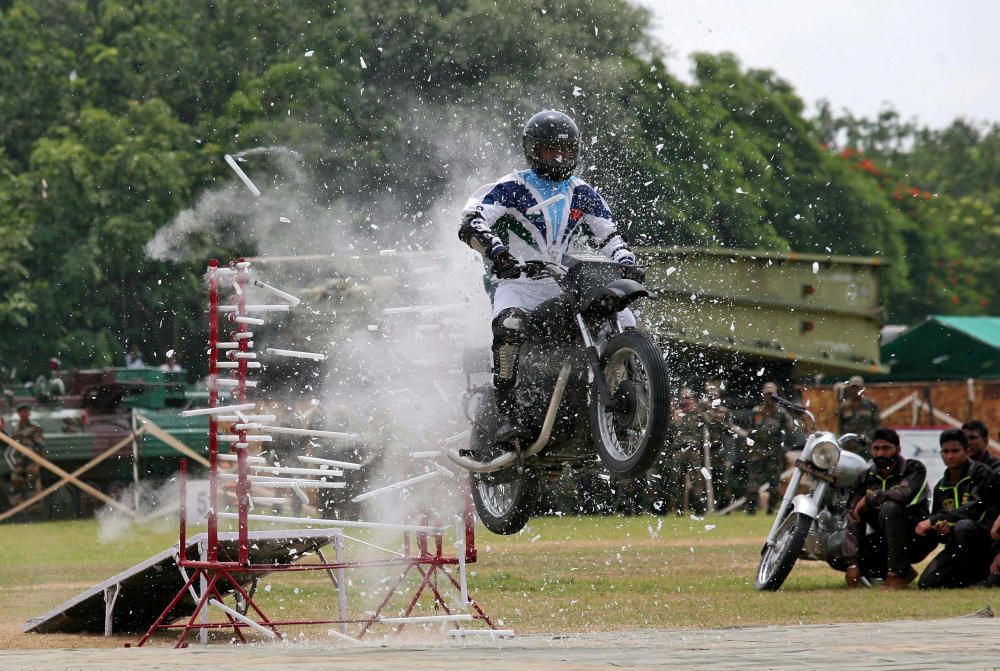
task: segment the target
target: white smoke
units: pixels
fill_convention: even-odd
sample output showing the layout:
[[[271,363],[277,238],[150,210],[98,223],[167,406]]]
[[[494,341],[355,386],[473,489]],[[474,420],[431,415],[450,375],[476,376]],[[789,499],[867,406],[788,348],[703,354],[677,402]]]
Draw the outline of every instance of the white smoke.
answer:
[[[319,407],[326,420],[324,428],[355,431],[365,436],[371,449],[382,452],[381,469],[365,486],[370,489],[439,470],[429,459],[410,459],[410,453],[442,449],[442,441],[469,428],[463,413],[462,349],[466,346],[489,347],[489,303],[483,287],[481,258],[457,239],[461,208],[474,189],[519,167],[517,148],[499,129],[505,126],[488,117],[471,124],[467,110],[459,114],[437,109],[414,110],[414,140],[434,146],[438,170],[449,177],[433,194],[421,194],[426,210],[406,211],[405,198],[388,183],[377,193],[356,194],[325,205],[314,195],[329,186],[310,182],[293,151],[275,147],[244,150],[242,167],[263,194],[257,199],[235,178],[219,189],[204,193],[192,209],[182,212],[147,245],[148,255],[163,259],[189,259],[210,240],[257,251],[254,267],[260,279],[304,298],[291,317],[299,328],[272,333],[268,346],[327,352],[330,357],[326,380],[304,379],[290,398],[268,399],[290,407]],[[438,462],[457,477],[453,480],[445,475],[367,500],[362,520],[452,524],[464,505],[458,468],[441,458]],[[434,308],[387,315],[382,310],[407,307]]]
[[[124,507],[137,513],[135,517],[126,513],[122,510],[105,505],[94,514],[98,524],[98,541],[102,544],[112,543],[130,533],[139,525],[152,528],[158,531],[167,531],[176,527],[177,519],[176,514],[180,507],[179,484],[177,475],[158,485],[147,480],[129,484],[115,498]],[[188,481],[189,492],[197,486],[195,482]],[[189,521],[195,521],[192,517],[193,510],[189,510]]]

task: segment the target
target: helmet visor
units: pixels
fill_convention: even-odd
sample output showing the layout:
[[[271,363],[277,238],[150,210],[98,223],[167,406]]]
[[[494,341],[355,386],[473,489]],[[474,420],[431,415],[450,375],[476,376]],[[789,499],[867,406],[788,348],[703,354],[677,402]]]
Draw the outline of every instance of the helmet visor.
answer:
[[[527,137],[525,141],[529,161],[533,167],[544,176],[560,179],[564,179],[572,173],[578,162],[580,151],[580,145],[578,139],[539,139]]]

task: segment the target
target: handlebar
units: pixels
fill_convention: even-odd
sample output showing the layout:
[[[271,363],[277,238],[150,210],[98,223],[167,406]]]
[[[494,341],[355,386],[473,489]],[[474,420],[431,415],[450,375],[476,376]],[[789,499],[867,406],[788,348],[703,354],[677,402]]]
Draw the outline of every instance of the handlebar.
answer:
[[[562,266],[553,262],[538,260],[530,260],[523,263],[521,275],[530,279],[554,278],[564,276],[567,270]]]
[[[839,444],[843,447],[851,443],[857,443],[865,447],[870,446],[870,441],[864,434],[846,433],[839,437]]]
[[[806,419],[807,429],[810,432],[815,431],[816,427],[815,416],[803,405],[796,403],[772,393],[772,397],[778,405],[795,414],[802,416]]]
[[[792,412],[799,414],[804,414],[809,412],[805,406],[796,403],[772,393],[772,397],[777,404]]]

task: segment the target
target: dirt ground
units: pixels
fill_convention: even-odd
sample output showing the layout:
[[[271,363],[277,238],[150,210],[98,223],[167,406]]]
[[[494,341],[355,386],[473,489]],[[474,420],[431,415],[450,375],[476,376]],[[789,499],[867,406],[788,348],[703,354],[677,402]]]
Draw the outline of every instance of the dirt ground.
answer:
[[[139,649],[61,649],[0,651],[0,668],[21,671],[48,669],[90,671],[135,668],[154,670],[196,669],[263,671],[294,668],[331,668],[367,671],[392,668],[450,670],[487,667],[492,671],[631,669],[826,669],[840,671],[863,669],[1000,669],[1000,622],[992,618],[955,618],[946,620],[688,630],[646,630],[584,634],[519,636],[511,640],[446,640],[438,635],[370,641],[357,645],[330,640],[251,644],[239,647],[219,644],[177,650],[161,645]]]

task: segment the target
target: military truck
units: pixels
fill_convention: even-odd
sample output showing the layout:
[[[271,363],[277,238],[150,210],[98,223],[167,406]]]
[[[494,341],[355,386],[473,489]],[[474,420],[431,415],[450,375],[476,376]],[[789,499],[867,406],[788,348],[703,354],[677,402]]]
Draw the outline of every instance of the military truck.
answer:
[[[60,397],[47,404],[34,404],[33,399],[9,393],[3,403],[2,422],[9,434],[18,421],[14,408],[22,402],[32,401],[31,420],[42,427],[44,434],[43,457],[71,473],[133,432],[133,412],[140,412],[169,434],[199,454],[207,455],[207,417],[182,418],[178,412],[185,406],[207,404],[207,392],[187,383],[187,373],[166,371],[155,368],[77,370],[70,376],[67,396]],[[140,480],[162,481],[177,472],[180,455],[177,450],[146,432],[137,439],[139,460],[133,471],[133,446],[129,443],[112,456],[81,476],[81,480],[107,495],[116,496],[132,483],[137,474]],[[50,494],[41,506],[33,507],[22,519],[69,518],[91,514],[102,503],[72,485],[67,485]],[[9,508],[8,491],[10,465],[7,459],[0,459],[0,515]],[[56,482],[59,476],[42,469],[43,487]],[[5,444],[0,451],[9,449]]]

